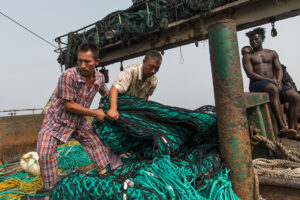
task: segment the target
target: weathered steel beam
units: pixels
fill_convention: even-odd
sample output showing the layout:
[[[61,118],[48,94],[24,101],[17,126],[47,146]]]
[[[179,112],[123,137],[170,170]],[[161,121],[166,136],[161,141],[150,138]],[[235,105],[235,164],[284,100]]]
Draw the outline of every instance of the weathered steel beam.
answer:
[[[276,186],[285,187],[293,189],[297,189],[300,190],[300,180],[298,179],[289,179],[283,178],[265,177],[259,177],[259,181],[260,185],[269,185]]]
[[[295,16],[300,15],[300,0],[239,0],[237,1],[212,10],[208,14],[202,15],[197,15],[189,19],[179,21],[176,23],[169,24],[168,31],[162,32],[158,30],[150,34],[147,39],[142,41],[132,42],[130,46],[122,46],[121,42],[117,42],[106,46],[102,49],[101,56],[101,61],[100,65],[102,66],[144,55],[145,52],[151,49],[164,50],[195,42],[201,40],[207,39],[207,27],[222,19],[229,18],[233,19],[237,25],[237,30],[241,30],[263,24],[268,23],[272,20],[279,20]]]
[[[248,108],[253,107],[270,102],[269,97],[270,96],[266,93],[253,93],[245,92],[244,95],[245,95],[245,99],[246,107]]]
[[[261,194],[263,198],[265,198],[269,200],[276,200],[280,199],[289,200],[293,200],[300,199],[300,180],[298,179],[292,179],[294,180],[281,178],[263,177],[259,177],[259,184],[260,182],[259,188],[260,194]]]
[[[243,85],[240,63],[238,46],[236,30],[236,26],[233,20],[222,20],[208,27],[208,31],[210,52],[215,100],[217,115],[218,131],[221,148],[221,153],[222,159],[227,167],[231,170],[231,179],[233,184],[233,188],[236,194],[243,200],[253,200],[253,194],[254,176],[253,171],[251,149],[246,112],[246,107],[244,98]]]

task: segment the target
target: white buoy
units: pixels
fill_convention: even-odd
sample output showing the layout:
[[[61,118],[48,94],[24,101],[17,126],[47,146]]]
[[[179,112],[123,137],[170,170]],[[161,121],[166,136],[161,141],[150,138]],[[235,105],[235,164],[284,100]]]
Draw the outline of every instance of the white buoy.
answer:
[[[39,160],[39,156],[38,156],[37,152],[30,152],[23,155],[20,160],[20,164],[22,168],[24,171],[29,173],[33,175],[33,176],[37,176],[40,175],[40,168],[38,160]]]

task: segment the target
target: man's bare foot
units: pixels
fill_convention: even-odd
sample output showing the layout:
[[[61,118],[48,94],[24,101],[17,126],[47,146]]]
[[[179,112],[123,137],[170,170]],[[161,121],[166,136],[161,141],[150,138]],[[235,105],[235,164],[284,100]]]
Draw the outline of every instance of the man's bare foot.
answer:
[[[280,130],[280,131],[278,136],[281,137],[287,137],[288,138],[293,137],[297,135],[297,131],[293,129],[284,129]]]
[[[99,172],[99,175],[102,175],[106,173],[107,171],[105,167],[104,169]]]

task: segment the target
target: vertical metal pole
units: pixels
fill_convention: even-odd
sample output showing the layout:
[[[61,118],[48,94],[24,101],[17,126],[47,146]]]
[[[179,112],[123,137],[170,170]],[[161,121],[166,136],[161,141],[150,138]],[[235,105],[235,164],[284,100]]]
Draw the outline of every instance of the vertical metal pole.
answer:
[[[233,184],[233,188],[236,194],[243,200],[253,200],[254,176],[252,165],[252,159],[246,112],[240,63],[238,46],[236,30],[236,26],[232,19],[226,19],[209,26],[208,31],[212,71],[216,108],[217,112],[218,130],[221,148],[221,155],[225,164],[231,171],[230,177]]]

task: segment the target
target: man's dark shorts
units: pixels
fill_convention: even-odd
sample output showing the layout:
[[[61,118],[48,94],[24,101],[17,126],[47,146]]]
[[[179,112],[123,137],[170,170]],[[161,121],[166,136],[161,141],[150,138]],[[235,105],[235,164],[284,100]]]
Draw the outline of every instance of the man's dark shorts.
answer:
[[[270,82],[268,81],[263,80],[259,81],[251,81],[249,87],[250,92],[265,92],[265,88]],[[283,97],[286,92],[291,89],[291,88],[283,84],[282,85],[282,89],[279,94],[281,102],[283,102]]]

